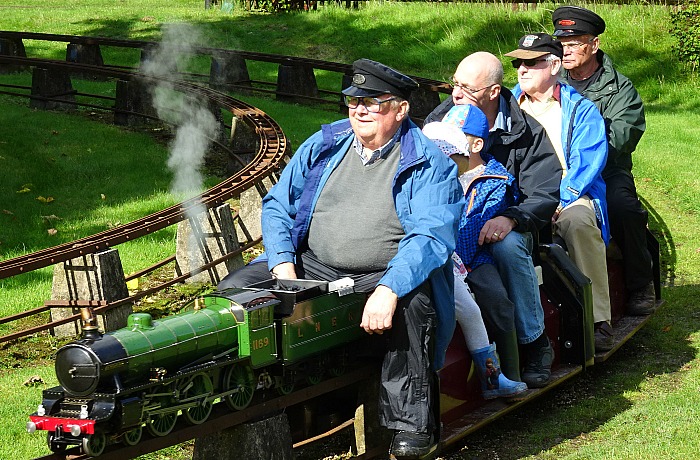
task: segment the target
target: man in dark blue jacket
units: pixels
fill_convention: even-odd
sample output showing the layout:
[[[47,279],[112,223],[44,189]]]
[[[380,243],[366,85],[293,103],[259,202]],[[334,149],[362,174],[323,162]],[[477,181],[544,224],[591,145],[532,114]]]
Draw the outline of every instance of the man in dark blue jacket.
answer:
[[[529,115],[523,112],[510,91],[502,87],[503,69],[498,57],[486,52],[476,52],[463,59],[454,73],[452,97],[447,99],[426,118],[425,122],[440,121],[453,105],[469,104],[479,107],[487,117],[490,129],[485,149],[516,178],[521,194],[520,201],[485,223],[480,233],[478,244],[491,244],[492,253],[515,310],[517,340],[526,350],[526,364],[521,378],[531,388],[544,387],[550,378],[553,350],[544,329],[544,313],[541,303],[538,281],[531,256],[534,236],[549,223],[559,203],[559,191],[562,169],[551,142],[541,125]],[[470,284],[478,298],[480,289],[487,293],[490,285],[478,286]]]

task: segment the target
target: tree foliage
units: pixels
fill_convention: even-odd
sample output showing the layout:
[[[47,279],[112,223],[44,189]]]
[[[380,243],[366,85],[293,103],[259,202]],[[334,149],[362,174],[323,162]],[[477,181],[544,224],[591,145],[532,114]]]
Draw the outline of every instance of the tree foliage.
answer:
[[[670,32],[677,42],[672,47],[673,52],[677,54],[681,62],[690,66],[693,71],[696,71],[700,65],[700,4],[699,0],[679,0],[676,11],[671,12],[671,27]]]

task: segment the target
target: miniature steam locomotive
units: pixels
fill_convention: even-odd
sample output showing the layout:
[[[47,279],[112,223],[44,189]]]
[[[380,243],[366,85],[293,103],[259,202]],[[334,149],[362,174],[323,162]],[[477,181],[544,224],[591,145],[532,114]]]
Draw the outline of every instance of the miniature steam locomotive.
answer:
[[[110,333],[99,333],[90,312],[83,312],[83,334],[81,338],[59,349],[56,356],[55,369],[60,386],[44,390],[42,402],[27,424],[28,431],[46,431],[48,447],[54,452],[64,450],[73,445],[81,445],[83,452],[91,456],[99,456],[109,442],[116,439],[128,445],[140,442],[143,427],[153,436],[166,436],[174,427],[179,413],[188,424],[201,424],[209,417],[214,402],[220,399],[235,411],[247,407],[258,389],[275,390],[282,394],[290,393],[299,380],[317,383],[328,365],[333,374],[341,374],[347,362],[348,350],[342,346],[362,338],[364,332],[359,326],[366,295],[353,292],[352,286],[342,282],[329,283],[305,280],[275,280],[248,288],[220,291],[195,299],[176,315],[154,320],[148,312],[129,315],[127,327]]]
[[[109,442],[119,441],[132,446],[140,441],[144,427],[153,436],[167,436],[173,429],[180,414],[189,425],[206,422],[217,399],[235,411],[248,407],[257,389],[288,394],[301,381],[318,384],[327,368],[333,376],[342,373],[357,346],[367,336],[359,326],[367,294],[355,293],[350,284],[299,280],[273,280],[246,288],[220,291],[195,299],[176,315],[154,321],[148,313],[131,314],[126,328],[105,334],[99,333],[88,310],[84,314],[83,337],[58,350],[55,368],[60,386],[44,390],[42,403],[26,425],[29,432],[46,431],[49,449],[56,452],[78,444],[86,455],[99,456]],[[456,328],[443,368],[439,370],[441,420],[444,431],[440,442],[447,445],[516,406],[522,404],[591,366],[607,359],[647,321],[646,317],[627,317],[624,312],[625,296],[621,260],[607,259],[616,346],[609,352],[596,355],[593,342],[592,300],[590,283],[558,244],[540,244],[538,260],[546,330],[555,351],[552,379],[546,388],[530,390],[524,398],[508,403],[484,400],[460,328]],[[646,235],[653,258],[657,300],[660,305],[659,246],[652,234]]]

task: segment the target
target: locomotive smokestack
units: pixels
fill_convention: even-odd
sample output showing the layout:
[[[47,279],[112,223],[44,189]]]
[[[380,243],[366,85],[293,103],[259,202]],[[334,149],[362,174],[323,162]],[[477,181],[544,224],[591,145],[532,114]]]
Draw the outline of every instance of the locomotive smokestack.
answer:
[[[82,330],[82,337],[85,338],[97,339],[97,338],[101,337],[97,324],[97,320],[92,307],[81,307],[80,310],[81,314]]]

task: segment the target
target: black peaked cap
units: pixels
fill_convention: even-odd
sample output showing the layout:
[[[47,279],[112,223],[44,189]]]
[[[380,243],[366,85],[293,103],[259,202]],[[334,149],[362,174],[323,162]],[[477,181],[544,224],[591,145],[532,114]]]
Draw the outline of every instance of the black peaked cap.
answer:
[[[402,98],[408,100],[412,91],[420,86],[416,81],[392,68],[378,62],[367,59],[358,59],[353,64],[353,77],[351,86],[342,91],[343,95],[362,97],[372,97],[388,93]]]
[[[552,14],[552,19],[555,30],[553,34],[556,37],[561,37],[581,35],[590,35],[597,36],[603,33],[606,27],[605,22],[601,17],[592,11],[581,7],[573,6],[563,6],[556,9]]]

